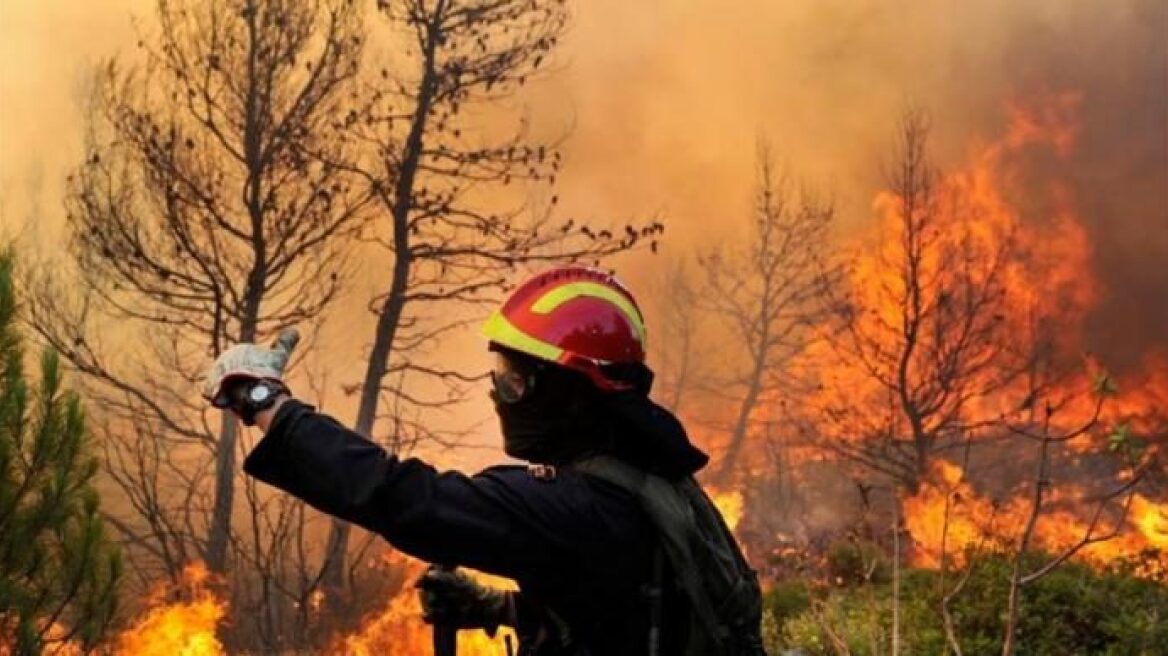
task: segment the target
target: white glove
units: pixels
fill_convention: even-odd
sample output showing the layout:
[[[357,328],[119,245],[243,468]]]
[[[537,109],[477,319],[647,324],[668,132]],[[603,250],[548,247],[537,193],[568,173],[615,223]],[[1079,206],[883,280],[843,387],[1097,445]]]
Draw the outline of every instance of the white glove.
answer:
[[[263,379],[282,382],[283,374],[291,353],[300,339],[299,331],[291,327],[283,330],[269,349],[249,343],[238,344],[223,352],[212,366],[207,376],[202,395],[217,407],[224,408],[231,404],[226,394],[229,382],[243,378],[256,380]]]

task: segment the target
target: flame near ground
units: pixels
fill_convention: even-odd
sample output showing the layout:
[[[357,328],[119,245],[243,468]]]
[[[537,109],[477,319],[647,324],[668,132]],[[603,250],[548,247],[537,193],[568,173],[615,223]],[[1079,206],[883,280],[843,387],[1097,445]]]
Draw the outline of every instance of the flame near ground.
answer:
[[[920,567],[939,568],[943,555],[951,563],[960,564],[966,546],[989,546],[998,541],[1014,543],[1030,511],[1027,498],[1014,496],[999,504],[977,493],[965,478],[960,467],[941,461],[935,463],[932,483],[903,501],[906,528],[917,548],[914,553],[913,564]],[[1089,535],[1106,535],[1114,530],[1116,521],[1121,523],[1114,538],[1088,545],[1076,556],[1079,560],[1103,566],[1120,557],[1136,554],[1147,548],[1168,550],[1168,506],[1155,503],[1139,493],[1133,494],[1130,506],[1124,514],[1118,502],[1112,514],[1092,529],[1088,519],[1075,511],[1079,506],[1072,501],[1081,496],[1081,491],[1073,488],[1052,500],[1056,508],[1043,513],[1035,526],[1035,546],[1057,553]],[[1161,564],[1168,567],[1168,551],[1161,556]],[[1069,498],[1073,503],[1059,504]]]
[[[226,652],[217,635],[217,629],[228,615],[227,603],[216,595],[210,587],[211,577],[204,565],[196,563],[185,568],[179,590],[183,598],[167,604],[167,598],[173,591],[168,588],[158,587],[148,604],[148,610],[115,640],[114,654],[130,656],[220,656]]]

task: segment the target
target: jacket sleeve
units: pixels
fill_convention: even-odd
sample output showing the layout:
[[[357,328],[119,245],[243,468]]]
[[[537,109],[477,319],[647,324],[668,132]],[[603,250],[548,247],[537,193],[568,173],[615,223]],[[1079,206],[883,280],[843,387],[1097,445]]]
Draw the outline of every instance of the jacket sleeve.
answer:
[[[524,517],[521,500],[495,476],[470,477],[456,472],[440,473],[419,459],[401,460],[370,441],[302,403],[291,399],[282,405],[268,431],[244,461],[244,472],[294,495],[318,509],[382,535],[398,549],[429,562],[466,566],[519,579],[537,575],[553,563],[557,548]]]

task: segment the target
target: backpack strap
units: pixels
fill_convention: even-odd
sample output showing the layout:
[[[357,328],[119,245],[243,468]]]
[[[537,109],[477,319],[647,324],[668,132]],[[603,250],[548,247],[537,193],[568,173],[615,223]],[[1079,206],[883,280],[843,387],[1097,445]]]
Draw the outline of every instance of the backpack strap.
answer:
[[[647,595],[649,602],[649,611],[650,624],[648,642],[648,656],[660,656],[661,644],[661,631],[664,601],[664,566],[665,556],[663,546],[659,543],[653,550],[652,563],[652,578],[647,590]]]
[[[650,475],[616,458],[605,455],[598,455],[572,463],[572,469],[597,477],[624,489],[636,496],[658,530],[662,546],[681,588],[685,593],[694,613],[721,651],[731,638],[728,627],[723,625],[703,584],[698,563],[693,553],[691,539],[696,528],[693,511],[686,497],[671,483],[661,477]]]

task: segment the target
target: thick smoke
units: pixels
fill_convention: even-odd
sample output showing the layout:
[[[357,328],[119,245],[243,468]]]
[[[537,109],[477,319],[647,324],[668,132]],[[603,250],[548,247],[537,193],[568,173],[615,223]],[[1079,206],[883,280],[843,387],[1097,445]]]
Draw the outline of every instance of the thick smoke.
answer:
[[[564,216],[617,220],[663,213],[670,227],[664,255],[670,258],[746,225],[755,139],[764,132],[793,175],[833,191],[839,200],[842,233],[858,230],[872,221],[871,204],[899,111],[912,102],[932,112],[937,155],[943,164],[959,162],[971,140],[992,138],[1005,128],[1007,102],[1046,92],[1081,92],[1079,148],[1051,174],[1070,179],[1094,249],[1095,272],[1101,283],[1100,305],[1090,318],[1088,346],[1117,367],[1131,365],[1147,349],[1168,349],[1163,326],[1168,325],[1168,110],[1168,4],[1161,0],[924,2],[855,1],[590,0],[577,2],[575,24],[553,72],[510,105],[526,107],[536,127],[558,135],[569,128],[568,163],[557,191]],[[80,157],[82,128],[78,91],[85,73],[99,57],[135,51],[131,13],[149,30],[151,1],[143,0],[108,2],[11,0],[0,7],[0,222],[23,222],[36,205],[29,180],[41,178],[38,218],[52,231],[60,225],[60,179]],[[637,255],[623,260],[622,270],[639,285],[662,260]]]
[[[1043,22],[1032,16],[1013,25],[1002,57],[1015,69],[1010,81],[1016,94],[1038,87],[1074,89],[1082,92],[1080,140],[1067,165],[1081,216],[1088,229],[1094,251],[1095,272],[1101,284],[1099,308],[1088,318],[1088,345],[1114,367],[1132,366],[1146,350],[1168,348],[1168,234],[1168,3],[1150,1],[1114,3],[1067,3],[1067,13]]]
[[[1069,3],[1058,0],[920,3],[838,0],[775,3],[675,2],[632,3],[594,0],[579,7],[576,30],[568,44],[567,68],[535,95],[534,114],[545,123],[575,125],[561,197],[570,210],[584,215],[621,217],[664,210],[669,223],[668,252],[675,255],[746,225],[756,135],[765,132],[794,175],[832,190],[839,200],[842,232],[849,233],[871,223],[870,201],[879,186],[898,114],[910,103],[926,108],[933,118],[935,152],[941,165],[960,163],[972,142],[995,140],[1006,128],[1009,104],[1070,92],[1080,95],[1078,144],[1067,159],[1046,158],[1027,163],[1034,184],[1070,183],[1073,201],[1091,237],[1093,273],[1099,282],[1099,305],[1089,318],[1086,347],[1117,369],[1133,366],[1146,351],[1168,348],[1168,265],[1168,7],[1159,0]],[[1043,220],[1042,189],[1035,187],[1034,197],[1017,199],[1032,221]],[[647,258],[632,265],[647,269],[658,265]]]

